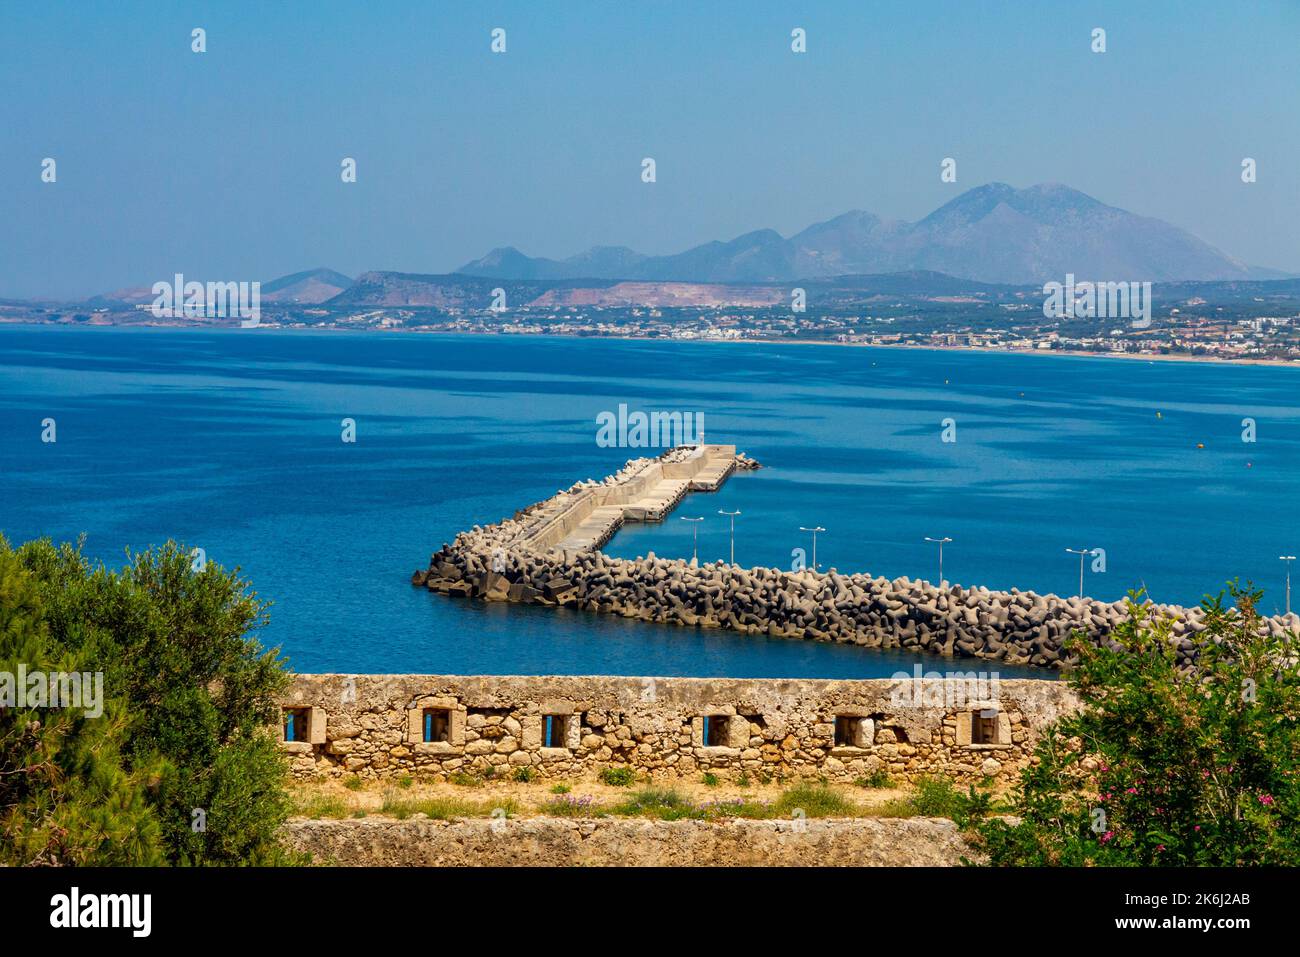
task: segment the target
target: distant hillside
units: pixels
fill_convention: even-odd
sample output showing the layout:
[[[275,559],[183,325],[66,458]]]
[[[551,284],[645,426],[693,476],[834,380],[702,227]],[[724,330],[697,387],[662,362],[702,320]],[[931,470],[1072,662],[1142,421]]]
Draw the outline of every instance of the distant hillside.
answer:
[[[765,307],[791,303],[791,287],[781,283],[697,283],[662,281],[630,281],[574,279],[502,279],[454,274],[433,275],[378,271],[363,273],[351,287],[326,303],[331,308],[408,306],[477,311],[490,307],[495,287],[504,290],[507,308],[590,307]],[[808,295],[817,303],[868,302],[879,298],[905,296],[921,299],[990,298],[1010,289],[925,271],[916,271],[886,275],[846,276],[806,281]]]
[[[262,302],[317,304],[335,296],[353,284],[353,280],[339,272],[325,268],[318,268],[281,277],[261,284],[260,293]],[[119,304],[148,304],[156,299],[151,284],[120,289],[93,297],[85,302],[92,305]],[[211,277],[188,275],[186,281],[237,281],[224,277]],[[159,281],[172,282],[173,276],[159,277]]]
[[[295,302],[313,304],[320,303],[335,296],[353,284],[353,279],[331,269],[320,268],[292,274],[261,284],[261,297],[263,301],[276,302]]]
[[[1055,183],[1021,189],[994,183],[969,190],[916,223],[884,219],[865,211],[853,211],[812,226],[787,239],[772,230],[758,230],[725,242],[710,242],[671,256],[644,256],[624,247],[600,247],[564,260],[529,257],[512,247],[498,249],[456,270],[465,275],[504,279],[608,279],[693,282],[780,282],[855,274],[890,274],[915,271],[930,271],[988,283],[1039,284],[1072,273],[1081,278],[1146,281],[1275,279],[1287,274],[1246,266],[1176,226],[1107,205],[1076,190]]]

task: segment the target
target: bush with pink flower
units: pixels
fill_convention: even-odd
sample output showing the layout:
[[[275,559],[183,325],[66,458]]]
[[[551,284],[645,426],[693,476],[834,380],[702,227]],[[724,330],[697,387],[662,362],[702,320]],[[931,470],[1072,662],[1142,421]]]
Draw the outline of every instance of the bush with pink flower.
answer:
[[[1170,621],[1158,619],[1136,593],[1129,598],[1129,617],[1106,644],[1093,644],[1080,634],[1069,640],[1080,661],[1067,678],[1081,699],[1083,709],[1048,729],[1036,748],[1033,765],[1024,771],[1010,809],[1019,821],[994,818],[978,823],[975,838],[995,864],[1194,866],[1300,865],[1300,640],[1295,633],[1271,630],[1255,610],[1262,593],[1231,583],[1229,589],[1234,606],[1226,606],[1223,593],[1202,603],[1205,625],[1194,670],[1179,670],[1176,652],[1179,640]]]

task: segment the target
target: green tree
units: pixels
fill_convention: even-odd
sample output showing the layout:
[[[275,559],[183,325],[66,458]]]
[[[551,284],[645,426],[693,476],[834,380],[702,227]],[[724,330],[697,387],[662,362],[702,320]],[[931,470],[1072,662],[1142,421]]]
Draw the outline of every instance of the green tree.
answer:
[[[78,546],[41,540],[22,545],[15,554],[37,584],[51,639],[59,647],[81,655],[105,673],[105,685],[122,698],[132,719],[122,750],[127,769],[151,774],[150,800],[161,828],[166,859],[172,864],[267,864],[292,862],[278,842],[279,829],[290,812],[285,763],[269,730],[279,718],[278,696],[290,680],[276,650],[263,648],[251,634],[266,623],[266,606],[237,574],[210,562],[196,569],[188,552],[173,542],[142,553],[128,554],[128,563],[116,573],[87,561]]]
[[[1136,593],[1129,598],[1129,617],[1106,644],[1093,644],[1078,634],[1069,642],[1080,662],[1067,678],[1081,700],[1083,710],[1058,722],[1037,744],[1034,764],[1024,771],[1012,807],[1020,823],[992,819],[977,826],[978,838],[994,864],[1242,866],[1300,864],[1300,675],[1296,634],[1270,628],[1255,611],[1262,592],[1229,585],[1234,607],[1225,607],[1223,593],[1202,603],[1205,629],[1197,638],[1199,649],[1194,666],[1180,665],[1172,622],[1154,617]]]
[[[149,865],[163,863],[161,829],[146,789],[151,769],[130,773],[124,768],[121,751],[129,723],[120,700],[103,701],[103,714],[89,716],[83,708],[21,706],[16,686],[21,665],[29,675],[94,671],[86,655],[59,647],[50,639],[43,606],[34,581],[0,539],[0,674],[7,683],[0,713],[0,863],[15,865]]]

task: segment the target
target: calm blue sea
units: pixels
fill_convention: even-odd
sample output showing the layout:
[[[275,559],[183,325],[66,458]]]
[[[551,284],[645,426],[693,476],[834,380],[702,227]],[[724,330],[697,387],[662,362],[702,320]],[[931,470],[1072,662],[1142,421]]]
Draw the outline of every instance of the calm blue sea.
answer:
[[[1087,571],[1086,591],[1109,600],[1143,584],[1158,601],[1194,602],[1235,575],[1265,586],[1267,608],[1282,604],[1283,568],[1277,557],[1300,547],[1300,370],[1184,363],[829,347],[385,334],[0,327],[0,530],[11,540],[86,535],[89,554],[118,565],[124,551],[174,538],[205,549],[209,560],[239,567],[274,608],[263,641],[280,645],[299,671],[871,677],[912,667],[912,656],[648,625],[584,613],[453,601],[409,586],[408,574],[461,528],[498,519],[581,478],[604,476],[640,450],[602,449],[595,443],[597,413],[618,408],[702,412],[708,441],[735,442],[769,468],[733,478],[717,495],[692,495],[663,526],[625,529],[607,549],[616,554],[690,555],[692,532],[680,516],[700,515],[700,558],[726,556],[727,520],[716,511],[739,508],[735,548],[740,563],[790,566],[792,550],[811,544],[799,526],[822,525],[817,560],[844,570],[935,578],[937,555],[924,536],[950,536],[944,576],[963,583],[1074,593],[1079,567],[1065,547],[1104,548],[1106,572]],[[357,422],[356,444],[339,439],[345,416]],[[41,421],[57,421],[57,443],[41,442]],[[1242,442],[1242,419],[1256,421],[1258,442]],[[956,442],[940,441],[945,417],[956,422]]]

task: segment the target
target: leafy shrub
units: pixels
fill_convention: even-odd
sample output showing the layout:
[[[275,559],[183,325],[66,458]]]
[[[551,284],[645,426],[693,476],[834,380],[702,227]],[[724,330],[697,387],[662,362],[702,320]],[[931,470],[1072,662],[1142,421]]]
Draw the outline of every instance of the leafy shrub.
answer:
[[[512,774],[512,778],[515,782],[522,783],[527,783],[532,780],[533,774],[531,767],[522,766],[516,768]]]
[[[949,778],[924,776],[916,781],[914,794],[907,799],[915,815],[920,816],[953,818],[960,813],[962,806],[962,794]]]
[[[878,768],[867,775],[856,778],[853,783],[858,787],[866,789],[886,789],[892,786],[892,781],[886,771],[882,768]]]
[[[972,784],[964,793],[948,778],[934,776],[918,778],[914,792],[907,797],[891,800],[872,811],[880,817],[945,817],[951,819],[964,829],[999,809],[994,800],[992,793],[986,790],[979,790]]]
[[[128,563],[117,573],[85,560],[78,545],[33,541],[14,551],[0,538],[7,569],[16,561],[36,594],[28,609],[43,646],[10,647],[5,660],[58,662],[57,670],[103,672],[104,696],[116,704],[95,722],[104,728],[68,727],[76,734],[58,747],[70,756],[83,735],[105,734],[103,744],[59,770],[64,782],[39,800],[63,806],[77,787],[104,788],[108,776],[126,775],[108,788],[102,823],[119,855],[143,861],[153,859],[146,845],[155,833],[163,862],[178,864],[271,864],[297,861],[279,844],[279,830],[293,806],[285,788],[286,763],[270,730],[281,718],[277,699],[289,680],[277,651],[264,649],[252,636],[266,621],[266,607],[242,579],[211,561],[196,571],[189,553],[175,543],[128,556]],[[31,716],[5,714],[2,718],[5,760],[28,760],[40,753],[13,739],[14,722]],[[19,845],[31,848],[43,826],[13,818]],[[141,827],[137,837],[120,836],[109,816],[136,817]],[[49,852],[69,859],[102,859],[101,850],[66,848]],[[146,780],[147,817],[135,803],[141,795],[132,782]],[[196,808],[204,813],[205,827],[194,829]],[[71,716],[46,714],[60,728]]]
[[[823,784],[814,784],[802,783],[789,788],[778,797],[773,807],[777,816],[788,816],[796,810],[801,810],[806,817],[854,816],[858,811],[857,806],[838,792]]]
[[[15,700],[0,707],[0,865],[152,865],[164,862],[162,830],[156,808],[149,801],[147,773],[131,771],[122,751],[128,745],[131,721],[120,700],[105,701],[103,714],[93,718],[80,709],[18,707]],[[31,672],[82,672],[98,670],[99,662],[83,650],[67,650],[51,639],[37,583],[0,538],[0,671],[15,676],[21,664]]]
[[[644,816],[667,820],[703,817],[702,813],[680,794],[673,789],[648,788],[633,794],[626,800],[611,808],[612,813],[627,816]]]
[[[1096,646],[1076,635],[1068,645],[1080,658],[1068,679],[1084,705],[1081,712],[1064,718],[1044,734],[1036,747],[1037,764],[1024,770],[1013,804],[1018,824],[993,819],[977,826],[978,839],[994,864],[1238,866],[1299,864],[1300,858],[1300,674],[1296,670],[1297,636],[1264,628],[1255,609],[1262,593],[1229,584],[1235,608],[1225,608],[1223,592],[1202,602],[1205,630],[1198,636],[1199,654],[1194,669],[1180,672],[1171,622],[1155,618],[1136,593],[1129,597],[1127,620],[1114,632],[1115,647]]]
[[[600,771],[599,776],[600,781],[608,785],[620,787],[625,787],[635,783],[636,775],[633,769],[629,767],[619,767],[615,768],[605,768]]]
[[[702,776],[702,782],[709,787],[716,787],[719,783],[719,779],[717,775],[711,772],[705,772]]]

